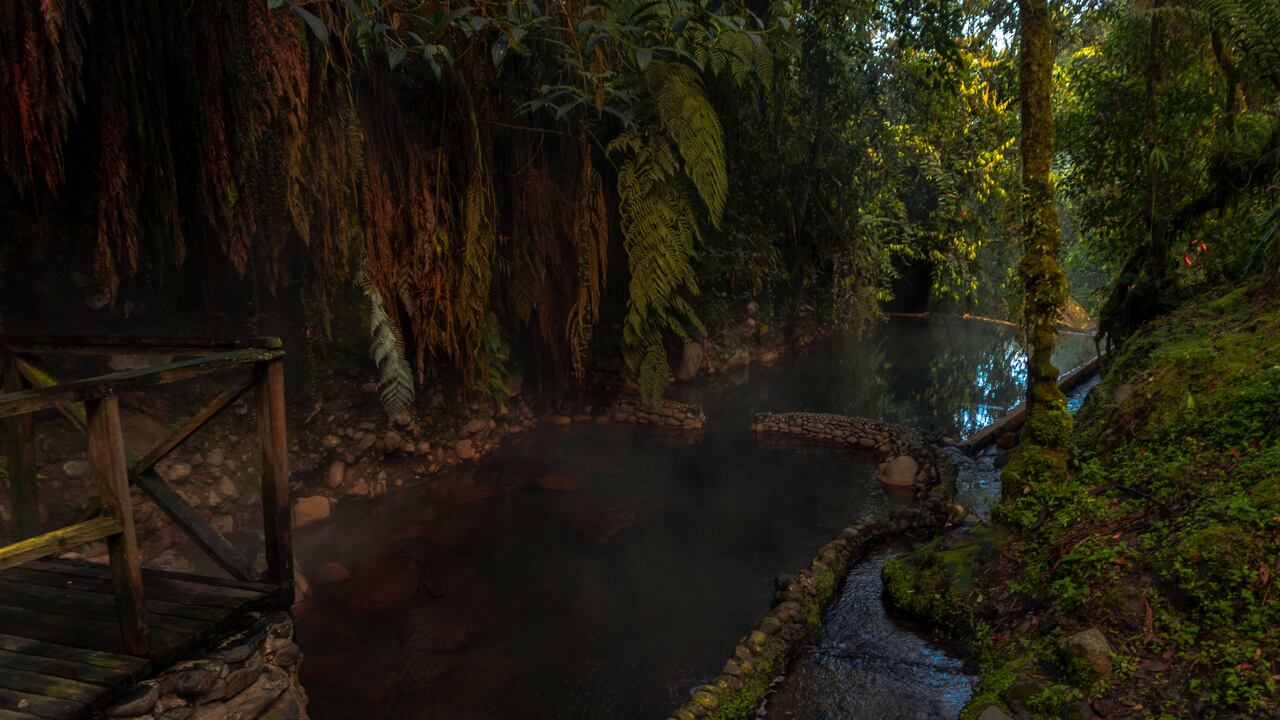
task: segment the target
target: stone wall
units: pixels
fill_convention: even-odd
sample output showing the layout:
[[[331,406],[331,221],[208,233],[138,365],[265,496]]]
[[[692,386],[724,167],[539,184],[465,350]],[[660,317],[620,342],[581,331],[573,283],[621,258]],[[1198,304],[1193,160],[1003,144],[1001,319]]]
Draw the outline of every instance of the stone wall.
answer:
[[[219,637],[199,656],[176,664],[153,678],[143,681],[119,697],[114,704],[95,714],[96,718],[130,718],[134,720],[306,720],[307,697],[297,678],[303,655],[293,640],[293,621],[287,612],[275,612],[267,614],[251,613],[243,618],[243,629]]]
[[[689,430],[701,429],[705,423],[705,415],[701,406],[682,403],[672,400],[664,400],[655,406],[637,397],[623,397],[618,400],[612,408],[609,417],[615,422],[624,422],[670,429]]]

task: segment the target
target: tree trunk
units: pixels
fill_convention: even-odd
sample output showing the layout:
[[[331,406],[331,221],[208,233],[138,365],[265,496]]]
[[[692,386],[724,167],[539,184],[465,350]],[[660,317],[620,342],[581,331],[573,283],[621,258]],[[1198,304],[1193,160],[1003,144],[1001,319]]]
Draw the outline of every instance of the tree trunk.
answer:
[[[1028,413],[1021,448],[1006,472],[1005,493],[1023,496],[1037,482],[1066,471],[1063,449],[1069,441],[1070,419],[1065,410],[1065,398],[1057,386],[1058,370],[1051,361],[1056,342],[1056,323],[1066,299],[1066,280],[1059,263],[1061,240],[1050,169],[1053,152],[1052,79],[1052,16],[1047,0],[1020,0],[1020,68],[1022,195],[1024,246],[1019,269],[1024,291],[1024,321],[1029,347],[1026,408]]]

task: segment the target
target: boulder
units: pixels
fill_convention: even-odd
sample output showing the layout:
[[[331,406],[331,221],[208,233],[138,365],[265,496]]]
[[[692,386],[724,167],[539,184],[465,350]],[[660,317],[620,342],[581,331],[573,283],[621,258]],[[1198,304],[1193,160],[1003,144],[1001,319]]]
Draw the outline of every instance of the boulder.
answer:
[[[692,380],[703,366],[705,359],[705,353],[703,347],[700,343],[693,342],[685,344],[679,361],[673,371],[675,378],[680,381]]]
[[[205,459],[206,463],[213,467],[218,467],[222,465],[225,459],[225,452],[220,448],[213,448],[208,454]]]
[[[335,460],[328,468],[326,480],[326,485],[331,489],[335,489],[341,486],[345,480],[346,472],[346,466],[341,460]]]
[[[351,579],[352,575],[346,567],[336,562],[327,562],[317,568],[310,575],[310,579],[317,584],[324,585],[345,581]]]
[[[324,496],[299,497],[294,504],[294,523],[298,528],[328,517],[331,512],[331,500]]]
[[[1068,661],[1105,677],[1111,673],[1113,648],[1101,631],[1096,628],[1090,628],[1067,637],[1061,644],[1061,650],[1064,656]]]
[[[190,477],[192,473],[192,469],[189,464],[182,462],[175,462],[167,466],[168,467],[161,473],[164,479],[170,482],[181,481]]]
[[[897,487],[910,487],[914,485],[917,472],[919,468],[917,461],[912,457],[903,455],[890,458],[881,469],[878,478],[881,483]]]
[[[999,706],[993,705],[988,705],[978,717],[978,720],[1012,720],[1011,716],[1004,712]]]
[[[62,466],[64,474],[69,478],[77,479],[87,477],[91,472],[91,466],[89,462],[85,460],[78,459],[65,462]]]
[[[474,459],[477,455],[473,442],[469,439],[464,439],[456,442],[454,449],[460,460],[467,460]]]
[[[474,435],[488,429],[489,425],[489,420],[482,418],[474,418],[464,425],[461,431],[462,435]]]

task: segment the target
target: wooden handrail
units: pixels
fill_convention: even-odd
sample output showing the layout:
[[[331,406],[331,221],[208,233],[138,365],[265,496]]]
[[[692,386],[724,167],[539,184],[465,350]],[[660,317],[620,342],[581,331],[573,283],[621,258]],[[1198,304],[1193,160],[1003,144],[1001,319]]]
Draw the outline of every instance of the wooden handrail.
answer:
[[[0,546],[0,570],[53,554],[69,550],[78,545],[103,539],[121,532],[121,525],[118,518],[107,516],[102,516],[29,538],[7,546]]]
[[[149,645],[149,632],[142,595],[141,566],[129,497],[130,482],[140,488],[224,569],[239,579],[258,577],[250,562],[197,515],[188,503],[154,472],[153,465],[247,392],[254,389],[262,470],[262,505],[269,577],[287,592],[293,585],[291,523],[283,377],[283,349],[278,339],[230,340],[135,338],[68,338],[0,336],[0,362],[6,393],[0,396],[0,426],[14,441],[10,450],[10,475],[21,478],[28,469],[31,482],[13,484],[18,510],[35,508],[34,494],[20,495],[27,486],[34,492],[34,459],[31,427],[32,413],[55,407],[88,435],[90,465],[99,487],[102,515],[35,537],[32,521],[18,528],[21,541],[0,548],[0,569],[63,551],[82,543],[106,539],[124,646],[132,654],[145,654]],[[254,377],[218,394],[168,438],[137,460],[124,450],[118,395],[122,391],[172,383],[242,366],[252,366]],[[35,359],[18,355],[39,352],[70,354],[145,354],[202,355],[146,368],[124,371],[63,383]]]
[[[0,395],[0,418],[32,413],[44,409],[109,397],[125,390],[165,384],[209,374],[237,366],[261,363],[283,357],[283,349],[241,349],[144,368],[107,374],[48,387]]]
[[[10,352],[41,353],[54,353],[66,355],[201,355],[240,349],[259,349],[276,350],[284,348],[279,337],[262,337],[235,339],[190,337],[186,338],[131,336],[60,336],[38,335],[0,335],[0,346],[6,347]]]

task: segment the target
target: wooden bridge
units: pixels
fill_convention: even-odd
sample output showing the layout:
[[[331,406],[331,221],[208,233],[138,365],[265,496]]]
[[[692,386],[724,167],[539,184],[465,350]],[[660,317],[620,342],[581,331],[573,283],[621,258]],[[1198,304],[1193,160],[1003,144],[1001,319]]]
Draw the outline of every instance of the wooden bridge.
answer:
[[[0,546],[0,720],[83,718],[124,689],[186,655],[247,608],[288,607],[294,597],[282,345],[275,337],[243,341],[109,337],[77,338],[0,336],[4,391],[0,398],[0,429],[7,455],[6,470],[13,511],[11,543]],[[251,389],[256,401],[261,467],[261,498],[265,536],[266,573],[261,573],[155,472],[155,464]],[[55,409],[87,436],[88,458],[99,495],[98,508],[88,517],[69,526],[40,534],[37,519],[38,485],[34,425],[35,413]],[[137,458],[126,453],[117,394],[240,368],[244,378],[219,394],[147,454]],[[193,539],[230,579],[142,569],[130,502],[130,485],[139,489]],[[160,355],[181,358],[164,364],[60,383],[39,358],[52,355]],[[97,539],[107,542],[109,566],[51,557]]]

